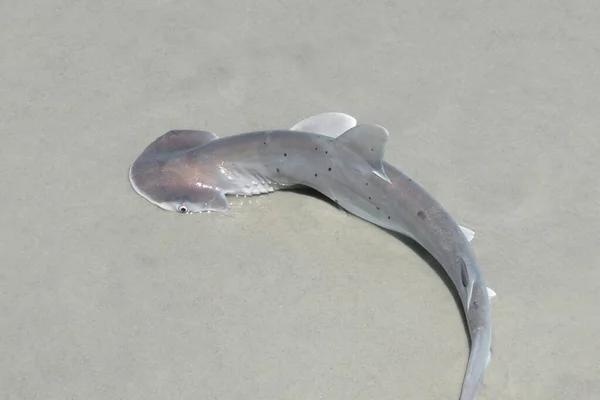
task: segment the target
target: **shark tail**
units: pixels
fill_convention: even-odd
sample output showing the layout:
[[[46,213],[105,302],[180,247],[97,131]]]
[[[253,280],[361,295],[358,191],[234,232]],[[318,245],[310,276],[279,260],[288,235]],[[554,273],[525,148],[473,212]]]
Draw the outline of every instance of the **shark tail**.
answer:
[[[483,374],[490,360],[491,352],[491,332],[483,331],[479,331],[471,338],[471,347],[466,372],[464,378],[460,396],[460,400],[475,400],[478,392],[481,387],[483,379]]]

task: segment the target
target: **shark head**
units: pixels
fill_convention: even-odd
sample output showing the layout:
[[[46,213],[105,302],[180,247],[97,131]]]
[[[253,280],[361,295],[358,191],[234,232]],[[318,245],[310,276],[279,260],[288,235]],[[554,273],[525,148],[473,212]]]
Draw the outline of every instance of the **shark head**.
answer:
[[[214,133],[194,130],[172,130],[153,141],[132,164],[129,171],[130,183],[136,192],[150,202],[165,210],[188,214],[193,213],[216,211],[225,211],[230,207],[223,192],[247,195],[252,195],[274,191],[269,182],[261,182],[261,186],[255,184],[256,176],[249,176],[243,172],[231,170],[223,166],[211,156],[211,151],[202,147],[219,138]],[[315,115],[296,124],[291,130],[316,132],[335,137],[356,125],[356,120],[349,115],[334,112]]]
[[[216,211],[224,211],[228,209],[228,203],[225,196],[214,181],[214,174],[208,165],[203,165],[202,159],[194,158],[194,150],[217,138],[213,133],[202,131],[179,130],[168,132],[152,142],[132,164],[129,171],[130,182],[135,191],[150,202],[165,210],[186,214],[193,213]]]

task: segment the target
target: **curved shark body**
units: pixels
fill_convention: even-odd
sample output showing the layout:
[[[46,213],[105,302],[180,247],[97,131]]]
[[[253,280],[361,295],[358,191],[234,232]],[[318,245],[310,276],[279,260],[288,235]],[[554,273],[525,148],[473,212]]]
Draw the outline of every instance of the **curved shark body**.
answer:
[[[272,130],[246,133],[218,139],[213,133],[201,131],[170,131],[149,145],[130,167],[130,181],[137,193],[164,209],[184,213],[208,211],[226,211],[229,206],[226,195],[257,195],[297,186],[305,186],[315,189],[351,213],[379,226],[406,236],[417,242],[435,258],[446,272],[455,287],[461,301],[469,330],[471,347],[460,400],[473,400],[478,392],[484,371],[490,356],[492,332],[488,289],[467,238],[469,231],[460,227],[438,202],[413,180],[383,160],[388,133],[383,127],[376,125],[356,125],[356,120],[343,114],[331,113],[316,116],[303,121],[290,130]]]

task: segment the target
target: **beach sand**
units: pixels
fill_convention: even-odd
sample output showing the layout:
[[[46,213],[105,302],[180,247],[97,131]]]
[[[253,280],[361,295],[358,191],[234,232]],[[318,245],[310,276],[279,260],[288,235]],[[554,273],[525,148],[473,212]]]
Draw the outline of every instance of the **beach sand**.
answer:
[[[149,142],[170,129],[204,129],[225,136],[252,130],[289,127],[309,115],[337,110],[387,127],[391,135],[385,158],[425,187],[463,225],[477,231],[473,246],[489,284],[499,294],[493,301],[493,355],[478,399],[600,399],[600,197],[598,179],[600,172],[600,10],[596,2],[342,1],[94,1],[5,2],[0,8],[0,122],[1,132],[0,399],[345,399],[458,399],[468,353],[466,332],[453,295],[427,259],[391,235],[340,210],[316,196],[289,192],[236,200],[230,213],[186,216],[159,210],[132,191],[126,174],[131,163]]]

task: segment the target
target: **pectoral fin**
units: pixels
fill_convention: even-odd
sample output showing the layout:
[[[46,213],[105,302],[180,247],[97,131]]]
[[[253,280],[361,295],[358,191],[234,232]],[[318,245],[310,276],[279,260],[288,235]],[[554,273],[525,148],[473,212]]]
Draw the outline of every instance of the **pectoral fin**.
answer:
[[[314,115],[299,122],[289,130],[314,133],[335,138],[357,125],[356,119],[346,114],[335,112],[331,112]]]

